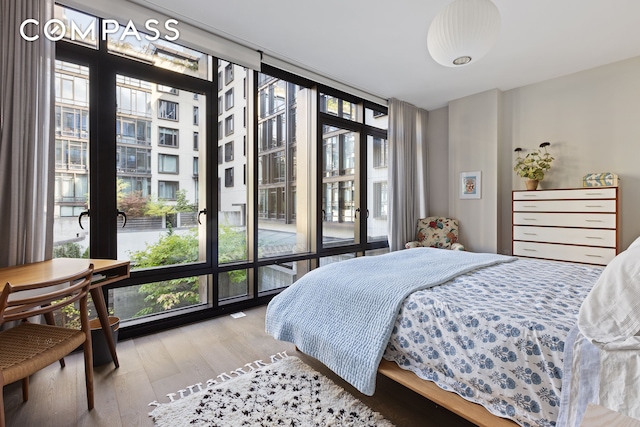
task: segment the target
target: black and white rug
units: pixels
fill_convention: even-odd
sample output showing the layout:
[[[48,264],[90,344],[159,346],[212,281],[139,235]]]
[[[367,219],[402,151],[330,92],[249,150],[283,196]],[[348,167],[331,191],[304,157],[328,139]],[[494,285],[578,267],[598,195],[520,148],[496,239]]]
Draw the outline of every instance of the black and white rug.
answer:
[[[392,424],[324,376],[311,368],[298,358],[279,353],[279,357],[272,357],[273,363],[266,365],[261,362],[253,362],[260,367],[254,368],[252,364],[247,364],[245,369],[233,371],[236,376],[225,374],[219,376],[220,380],[209,380],[205,389],[201,384],[180,391],[178,399],[175,394],[168,395],[172,401],[164,404],[151,402],[156,407],[150,414],[158,427],[202,426],[212,427],[251,426],[301,426],[393,427]]]

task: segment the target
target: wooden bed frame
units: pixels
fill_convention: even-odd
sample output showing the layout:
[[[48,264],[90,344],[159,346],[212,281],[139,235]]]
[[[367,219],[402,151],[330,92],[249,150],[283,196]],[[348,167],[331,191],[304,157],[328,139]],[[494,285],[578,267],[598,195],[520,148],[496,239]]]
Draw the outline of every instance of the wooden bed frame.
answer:
[[[421,395],[426,398],[467,420],[481,427],[517,427],[518,425],[514,421],[496,416],[487,411],[483,406],[466,400],[461,397],[456,393],[444,390],[431,381],[424,380],[418,377],[415,373],[400,368],[396,363],[382,359],[379,367],[378,372]]]

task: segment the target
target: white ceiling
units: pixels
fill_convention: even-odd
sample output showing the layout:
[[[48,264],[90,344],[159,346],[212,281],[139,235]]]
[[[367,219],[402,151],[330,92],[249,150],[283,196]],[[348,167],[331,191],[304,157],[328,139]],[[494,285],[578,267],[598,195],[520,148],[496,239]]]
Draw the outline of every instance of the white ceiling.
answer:
[[[448,101],[495,88],[505,90],[595,67],[640,55],[640,0],[493,0],[501,13],[502,27],[498,41],[489,54],[477,62],[458,68],[443,67],[434,62],[426,49],[426,37],[432,18],[451,0],[212,0],[145,0],[140,3],[195,23],[210,31],[310,70],[384,98],[397,98],[430,110],[447,105]]]

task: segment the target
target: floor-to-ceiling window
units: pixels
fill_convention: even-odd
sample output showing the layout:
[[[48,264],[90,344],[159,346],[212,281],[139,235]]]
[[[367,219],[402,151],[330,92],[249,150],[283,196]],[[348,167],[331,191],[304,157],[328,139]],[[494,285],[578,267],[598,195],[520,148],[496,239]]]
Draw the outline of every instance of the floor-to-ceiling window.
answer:
[[[56,68],[56,195],[54,256],[130,259],[132,268],[131,279],[106,287],[108,307],[122,320],[122,336],[129,336],[262,303],[321,263],[386,251],[387,183],[386,108],[267,66],[258,72],[165,40],[139,41],[114,33],[104,40],[58,41]],[[101,28],[100,19],[58,6],[55,13],[64,23],[72,20]]]

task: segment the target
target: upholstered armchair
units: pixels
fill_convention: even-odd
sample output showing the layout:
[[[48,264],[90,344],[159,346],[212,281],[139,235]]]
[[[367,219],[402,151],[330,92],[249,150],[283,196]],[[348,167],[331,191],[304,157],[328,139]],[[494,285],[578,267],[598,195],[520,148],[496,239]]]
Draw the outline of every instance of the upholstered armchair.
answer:
[[[417,240],[405,243],[405,248],[409,249],[419,247],[431,247],[455,250],[465,250],[464,245],[457,243],[459,227],[456,219],[441,217],[429,217],[418,220],[417,225]]]

